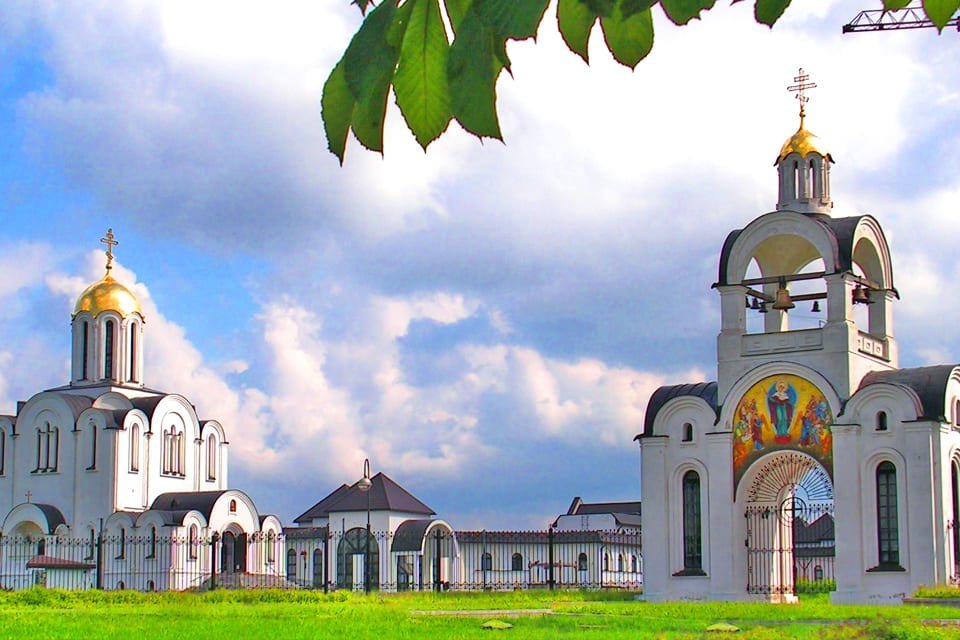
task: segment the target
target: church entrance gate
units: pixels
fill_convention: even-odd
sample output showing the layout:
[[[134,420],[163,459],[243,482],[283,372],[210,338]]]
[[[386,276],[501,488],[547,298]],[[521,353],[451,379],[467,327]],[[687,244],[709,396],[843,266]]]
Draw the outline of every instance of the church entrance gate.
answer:
[[[760,467],[747,487],[744,512],[746,540],[746,589],[749,594],[767,596],[773,601],[794,602],[798,582],[825,583],[832,580],[835,553],[832,481],[823,466],[809,455],[795,451],[772,454],[756,462]]]

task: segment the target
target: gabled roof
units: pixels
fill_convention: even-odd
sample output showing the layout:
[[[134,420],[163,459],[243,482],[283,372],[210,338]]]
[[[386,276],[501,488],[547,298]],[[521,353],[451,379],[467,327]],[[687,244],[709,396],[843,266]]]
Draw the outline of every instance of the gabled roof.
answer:
[[[858,391],[872,384],[883,383],[904,386],[914,391],[920,400],[923,414],[919,418],[937,420],[943,422],[947,420],[944,414],[946,406],[946,390],[950,377],[957,365],[937,365],[931,366],[875,372],[868,373],[861,382]]]
[[[361,491],[356,483],[352,486],[343,485],[296,519],[296,523],[309,522],[315,518],[329,517],[329,513],[366,511],[368,507],[372,511],[389,511],[428,515],[435,515],[434,511],[380,471],[370,479],[372,484],[368,492]]]
[[[617,513],[622,514],[633,514],[640,515],[641,511],[641,502],[637,501],[627,502],[608,502],[588,503],[582,502],[579,497],[575,498],[566,515],[585,515]]]
[[[217,500],[224,494],[227,490],[217,490],[213,491],[189,492],[171,492],[158,495],[149,509],[159,511],[182,512],[194,510],[200,512],[208,522],[212,511]]]
[[[329,507],[341,499],[350,488],[347,484],[343,484],[321,500],[301,515],[294,519],[294,522],[298,524],[306,524],[311,522],[315,519],[328,517],[329,513]]]
[[[643,432],[633,439],[635,440],[641,437],[653,435],[653,426],[656,416],[666,403],[675,398],[685,396],[697,397],[705,401],[718,417],[719,415],[717,382],[700,382],[659,387],[651,396],[647,406],[644,422]]]

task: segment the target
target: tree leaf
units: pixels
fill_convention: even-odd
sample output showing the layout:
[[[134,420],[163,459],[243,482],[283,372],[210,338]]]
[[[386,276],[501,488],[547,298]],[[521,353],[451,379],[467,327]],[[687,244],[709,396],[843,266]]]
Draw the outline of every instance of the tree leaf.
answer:
[[[620,6],[621,14],[625,20],[635,14],[644,11],[653,7],[660,0],[620,0]]]
[[[321,113],[328,142],[328,149],[337,156],[341,165],[343,164],[346,142],[355,105],[355,100],[349,89],[345,77],[342,59],[334,68],[324,85],[321,102]]]
[[[464,15],[454,40],[450,48],[447,68],[450,91],[451,111],[459,123],[468,131],[479,137],[501,138],[496,109],[496,80],[500,70],[500,65],[494,53],[494,33],[479,17],[471,6]]]
[[[534,37],[548,5],[550,0],[473,0],[473,6],[477,14],[483,22],[491,28],[496,35],[514,39],[523,39]]]
[[[938,31],[942,31],[943,27],[947,24],[953,15],[960,7],[960,0],[923,0],[922,4],[927,16],[937,27]]]
[[[610,17],[601,17],[600,21],[607,46],[614,58],[623,65],[633,68],[652,50],[654,35],[652,13],[649,9],[643,12],[637,13],[626,19],[622,17],[618,6]]]
[[[602,17],[611,17],[617,4],[617,0],[579,0],[587,6],[594,15]]]
[[[894,10],[903,8],[910,4],[914,0],[884,0],[884,10]]]
[[[394,1],[388,0],[381,3],[366,17],[357,33],[353,37],[344,55],[345,77],[352,94],[358,101],[376,87],[382,85],[382,77],[388,67],[392,73],[396,63],[397,49],[387,44],[386,35],[392,23],[397,6]]]
[[[756,0],[755,9],[755,17],[756,21],[772,27],[790,4],[790,0]]]
[[[449,20],[455,34],[456,33],[462,20],[471,4],[472,0],[444,0],[447,14]]]
[[[438,0],[407,0],[412,9],[401,47],[397,68],[393,82],[396,101],[408,126],[423,150],[446,129],[451,118],[449,87],[447,77],[447,67],[449,47],[443,24]]]
[[[586,3],[580,0],[559,0],[557,8],[557,16],[558,28],[566,44],[570,50],[580,56],[585,62],[589,63],[588,47],[590,34],[598,16],[589,7]]]
[[[661,0],[660,4],[669,19],[678,25],[684,25],[694,18],[699,18],[701,11],[711,9],[715,3],[715,0]]]
[[[384,0],[369,14],[349,44],[343,60],[346,83],[356,101],[351,124],[355,136],[362,145],[371,150],[383,152],[383,133],[387,96],[397,63],[400,48],[390,45],[387,39],[389,33],[393,39],[399,39],[398,26],[393,21],[398,8],[394,0]]]

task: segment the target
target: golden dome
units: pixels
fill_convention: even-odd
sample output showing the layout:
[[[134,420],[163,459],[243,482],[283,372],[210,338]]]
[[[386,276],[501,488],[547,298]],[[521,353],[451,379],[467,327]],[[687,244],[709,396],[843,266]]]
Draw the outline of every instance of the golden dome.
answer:
[[[91,285],[82,293],[77,302],[74,311],[74,315],[83,312],[89,312],[95,317],[103,312],[110,311],[117,312],[122,318],[134,313],[142,315],[141,307],[138,300],[125,286],[114,280],[108,272],[101,280]]]
[[[786,140],[781,149],[778,157],[778,161],[783,161],[790,153],[797,153],[802,157],[806,157],[807,153],[814,152],[833,161],[832,160],[822,141],[815,135],[804,128],[802,118],[801,124],[796,133]]]

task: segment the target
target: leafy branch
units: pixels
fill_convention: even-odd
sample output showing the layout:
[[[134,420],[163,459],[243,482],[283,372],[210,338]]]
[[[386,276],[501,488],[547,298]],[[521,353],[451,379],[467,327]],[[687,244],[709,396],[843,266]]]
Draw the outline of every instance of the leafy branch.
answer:
[[[419,144],[425,149],[446,130],[453,119],[475,136],[502,139],[496,107],[496,83],[502,71],[512,71],[506,47],[507,41],[535,38],[550,0],[384,0],[367,13],[374,0],[352,0],[366,17],[323,87],[322,116],[330,150],[342,163],[350,130],[365,148],[382,153],[384,120],[391,86],[403,118]],[[616,61],[632,69],[651,52],[654,43],[653,10],[657,4],[673,24],[683,26],[714,6],[716,0],[558,0],[555,20],[568,48],[588,63],[588,43],[598,22],[607,48]],[[927,17],[941,30],[960,7],[960,0],[922,0]],[[754,0],[755,21],[772,27],[790,4],[791,0]],[[912,0],[882,0],[885,11],[905,8]]]

